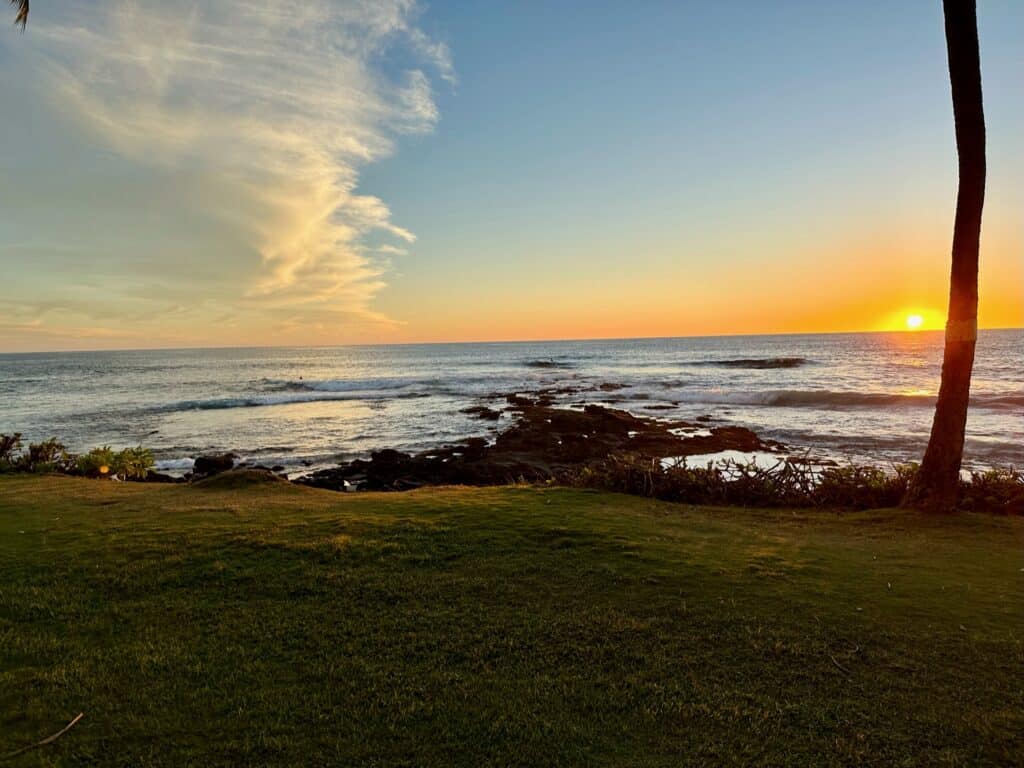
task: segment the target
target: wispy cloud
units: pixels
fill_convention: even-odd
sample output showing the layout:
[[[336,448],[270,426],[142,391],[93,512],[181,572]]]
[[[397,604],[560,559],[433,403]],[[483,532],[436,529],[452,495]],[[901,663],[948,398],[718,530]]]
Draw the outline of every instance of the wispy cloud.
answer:
[[[181,0],[122,0],[102,4],[76,0],[32,24],[54,99],[67,116],[138,167],[202,179],[202,215],[230,227],[240,253],[221,274],[218,297],[240,313],[276,312],[292,321],[306,313],[319,324],[349,317],[386,322],[372,307],[374,296],[384,285],[389,257],[404,254],[416,236],[394,222],[385,201],[358,191],[359,169],[390,154],[398,137],[432,131],[439,117],[431,80],[456,81],[449,49],[417,27],[420,12],[413,0],[317,0],[288,4],[267,0],[220,0],[216,3]]]

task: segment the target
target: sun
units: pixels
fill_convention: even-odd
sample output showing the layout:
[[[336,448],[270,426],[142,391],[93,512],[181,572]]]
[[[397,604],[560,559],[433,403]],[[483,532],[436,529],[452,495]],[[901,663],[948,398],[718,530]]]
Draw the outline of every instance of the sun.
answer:
[[[917,330],[922,327],[924,320],[923,316],[919,314],[909,314],[906,318],[906,327],[910,330]]]

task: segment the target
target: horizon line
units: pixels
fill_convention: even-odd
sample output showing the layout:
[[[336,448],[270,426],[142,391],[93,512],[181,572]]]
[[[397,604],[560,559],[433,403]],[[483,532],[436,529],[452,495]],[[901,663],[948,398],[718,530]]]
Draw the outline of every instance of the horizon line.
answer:
[[[233,345],[102,348],[16,351],[0,351],[1,356],[51,354],[85,354],[103,352],[133,352],[219,350],[327,349],[333,348],[393,347],[507,344],[608,342],[621,341],[651,341],[684,339],[747,338],[791,336],[837,336],[895,334],[918,335],[944,332],[944,328],[911,330],[907,329],[853,331],[754,333],[642,336],[565,338],[508,339],[375,343],[304,344]],[[996,331],[1024,331],[1024,326],[1008,327],[978,328],[979,332]]]

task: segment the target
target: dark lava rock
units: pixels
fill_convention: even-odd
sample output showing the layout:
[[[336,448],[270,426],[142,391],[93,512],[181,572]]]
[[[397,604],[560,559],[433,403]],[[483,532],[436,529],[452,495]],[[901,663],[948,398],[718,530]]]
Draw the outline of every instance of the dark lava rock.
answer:
[[[371,460],[376,463],[383,466],[397,466],[408,462],[411,457],[409,454],[392,449],[384,449],[371,454]]]
[[[464,409],[460,412],[471,415],[483,420],[498,421],[501,417],[501,411],[484,406],[473,406]]]
[[[711,453],[729,449],[742,451],[769,450],[776,445],[761,440],[753,431],[740,427],[711,428],[711,436],[680,437],[671,431],[677,428],[692,428],[696,425],[679,422],[663,422],[596,405],[588,405],[580,409],[556,408],[516,394],[507,397],[518,417],[512,425],[498,434],[493,446],[480,437],[416,454],[387,449],[373,453],[370,458],[348,462],[296,479],[296,483],[337,490],[403,490],[429,485],[492,485],[520,481],[536,482],[554,479],[615,454],[630,454],[653,458]]]
[[[142,482],[153,483],[177,483],[184,482],[183,478],[176,477],[163,473],[158,472],[153,470],[149,470]]]
[[[199,456],[195,459],[192,472],[193,479],[198,479],[213,476],[233,469],[237,456],[232,453],[227,453],[218,455]]]

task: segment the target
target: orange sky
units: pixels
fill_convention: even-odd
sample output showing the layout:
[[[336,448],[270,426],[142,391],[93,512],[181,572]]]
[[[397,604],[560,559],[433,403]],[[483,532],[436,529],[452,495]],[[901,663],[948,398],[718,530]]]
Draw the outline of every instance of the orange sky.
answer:
[[[956,160],[941,5],[878,4],[839,14],[788,3],[624,4],[582,15],[567,6],[329,2],[282,30],[277,3],[232,0],[200,5],[187,21],[167,3],[102,4],[56,0],[39,8],[25,34],[0,34],[3,147],[0,162],[0,352],[62,349],[383,343],[902,330],[910,313],[922,315],[924,330],[944,325],[956,187]],[[979,327],[1024,327],[1024,161],[1020,29],[1024,5],[1004,4],[980,10],[989,167],[982,241]]]

